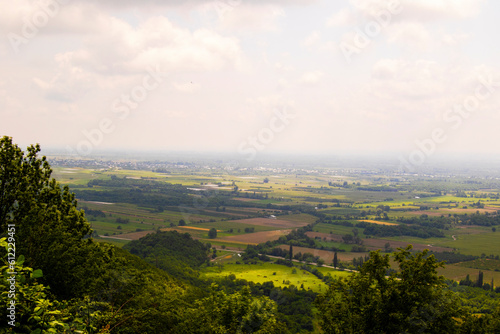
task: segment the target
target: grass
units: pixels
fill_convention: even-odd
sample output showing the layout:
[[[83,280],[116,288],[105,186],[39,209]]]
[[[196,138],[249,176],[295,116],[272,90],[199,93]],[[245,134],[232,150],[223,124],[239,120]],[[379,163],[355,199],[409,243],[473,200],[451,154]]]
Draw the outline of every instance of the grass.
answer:
[[[469,261],[459,263],[456,265],[468,268],[481,269],[481,270],[500,271],[500,260],[499,260],[483,258],[481,259],[480,259]]]
[[[491,254],[500,255],[500,233],[496,233],[490,232],[491,233],[471,234],[456,235],[457,240],[449,242],[450,246],[452,245],[459,250],[462,254],[478,255],[479,256],[484,253],[488,255]]]
[[[209,267],[204,270],[203,274],[207,277],[224,277],[233,274],[239,279],[243,279],[257,283],[262,283],[271,281],[275,286],[282,287],[287,287],[291,285],[299,287],[303,284],[304,289],[310,289],[316,292],[325,292],[327,288],[326,284],[312,274],[299,268],[295,268],[269,263],[262,263],[250,265],[246,264],[240,264],[231,263],[224,264],[221,272],[218,267]],[[350,273],[330,269],[329,273],[333,276],[346,276]],[[321,268],[326,274],[326,268]],[[294,268],[297,273],[292,273]],[[232,256],[236,259],[237,255]]]
[[[229,248],[237,249],[242,250],[246,249],[247,245],[246,243],[242,243],[226,242],[221,240],[211,239],[201,239],[198,241],[205,243],[209,243],[213,246],[211,247],[218,246],[222,246],[224,245]]]
[[[479,269],[467,268],[457,264],[451,264],[445,266],[445,268],[438,269],[438,273],[444,277],[458,281],[465,279],[468,274],[470,275],[470,279],[473,281],[477,280],[479,272]],[[494,281],[494,285],[499,287],[500,283],[500,272],[488,270],[481,270],[484,274],[483,281],[484,279],[484,283],[491,283],[492,278]]]
[[[353,229],[356,227],[351,227],[339,225],[328,224],[322,223],[318,223],[320,224],[315,225],[313,229],[314,232],[324,233],[328,233],[328,235],[331,231],[333,234],[339,234],[343,235],[348,234],[353,234]],[[358,231],[358,235],[363,238],[365,237],[363,233],[364,229],[362,228],[356,228]],[[353,222],[357,224],[357,221]]]
[[[281,220],[285,220],[293,222],[304,222],[310,224],[310,223],[314,223],[317,219],[317,218],[311,215],[307,214],[302,214],[301,212],[301,214],[281,215],[277,217],[277,218]]]
[[[338,270],[330,268],[324,267],[316,267],[318,270],[319,271],[324,275],[330,274],[333,277],[347,277],[351,275],[351,272]]]
[[[108,238],[95,238],[96,241],[102,243],[108,243],[116,246],[120,248],[121,248],[126,244],[130,242],[131,241],[125,240],[116,239]]]
[[[146,224],[142,224],[137,222],[130,222],[125,224],[121,223],[117,223],[114,219],[103,218],[98,220],[90,222],[92,227],[99,235],[105,235],[107,232],[109,235],[118,234],[122,234],[126,233],[135,232],[139,229],[146,230],[154,230],[156,226]]]

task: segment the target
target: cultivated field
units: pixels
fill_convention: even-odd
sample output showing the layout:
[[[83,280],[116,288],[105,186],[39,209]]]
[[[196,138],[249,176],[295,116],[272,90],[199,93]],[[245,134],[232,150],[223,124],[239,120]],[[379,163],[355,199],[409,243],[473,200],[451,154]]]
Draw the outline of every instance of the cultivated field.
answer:
[[[287,229],[283,230],[278,230],[259,232],[252,233],[233,236],[229,236],[222,238],[218,239],[218,241],[239,242],[237,243],[251,244],[253,245],[279,239],[280,236],[285,236],[291,232],[291,229]]]
[[[325,265],[330,265],[333,263],[334,253],[335,252],[322,250],[303,247],[293,246],[293,254],[302,253],[302,254],[306,253],[310,253],[314,256],[318,256],[325,261]],[[358,258],[359,257],[368,255],[368,252],[355,252],[357,253],[349,252],[337,252],[337,256],[339,260],[344,261],[351,261],[354,257]],[[290,246],[285,245],[281,245],[280,248],[288,251]]]
[[[361,222],[365,222],[374,224],[383,225],[393,226],[398,225],[397,223],[393,223],[381,221],[373,220],[358,220]]]
[[[285,228],[295,228],[305,226],[309,223],[302,221],[297,221],[277,219],[267,218],[252,218],[250,219],[246,219],[231,221],[237,225],[240,224],[245,224],[263,226],[271,227],[280,229]]]

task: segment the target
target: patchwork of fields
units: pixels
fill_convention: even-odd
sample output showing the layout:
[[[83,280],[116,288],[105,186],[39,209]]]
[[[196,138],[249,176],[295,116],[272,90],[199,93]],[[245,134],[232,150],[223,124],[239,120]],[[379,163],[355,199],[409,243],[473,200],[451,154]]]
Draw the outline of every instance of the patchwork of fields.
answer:
[[[121,246],[130,240],[135,240],[158,230],[176,230],[181,233],[189,233],[195,238],[216,247],[243,251],[247,246],[276,241],[295,230],[313,225],[306,235],[315,241],[315,248],[294,246],[294,253],[310,253],[321,258],[328,264],[332,262],[334,252],[328,249],[337,249],[339,259],[348,263],[354,258],[367,255],[369,251],[389,247],[393,250],[411,244],[415,250],[429,249],[434,252],[452,252],[477,256],[495,256],[500,254],[500,231],[496,232],[494,226],[465,225],[460,221],[475,215],[495,217],[500,209],[499,184],[493,183],[482,188],[467,180],[409,180],[359,174],[346,176],[315,172],[289,174],[273,172],[231,173],[226,170],[206,171],[197,169],[159,173],[149,171],[108,168],[99,169],[56,167],[54,173],[61,183],[70,185],[80,195],[79,207],[85,209],[87,217],[100,240]],[[423,238],[413,235],[375,236],[365,231],[365,227],[355,227],[361,223],[396,229],[400,225],[409,226],[404,220],[419,217],[451,219],[452,223],[441,229],[443,235]],[[467,263],[449,264],[442,272],[449,278],[460,279],[467,275],[476,275],[477,268]],[[128,198],[124,192],[132,194],[142,193],[157,204],[112,201],[117,198]],[[497,267],[484,267],[485,277],[500,281]],[[346,244],[344,236],[355,234],[359,239],[357,244]],[[208,231],[213,228],[217,230],[216,238],[209,238]],[[336,224],[324,220],[330,217],[344,220]],[[367,250],[351,252],[353,245]],[[439,186],[445,189],[438,194],[432,189]],[[280,248],[286,250],[289,245],[281,243]],[[183,199],[175,205],[177,196]]]

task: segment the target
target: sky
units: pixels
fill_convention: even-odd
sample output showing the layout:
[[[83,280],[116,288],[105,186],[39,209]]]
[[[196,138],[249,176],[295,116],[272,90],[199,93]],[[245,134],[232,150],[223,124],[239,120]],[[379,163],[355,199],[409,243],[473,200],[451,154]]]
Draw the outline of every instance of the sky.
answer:
[[[371,0],[330,1],[312,0],[196,0],[184,1],[162,0],[17,0],[0,2],[0,135],[9,135],[21,146],[39,142],[42,147],[58,147],[73,155],[87,156],[99,150],[114,149],[212,152],[221,151],[238,154],[248,160],[275,152],[324,154],[398,152],[396,158],[409,165],[417,165],[432,156],[449,153],[466,155],[500,153],[500,46],[498,42],[500,2],[491,0]]]

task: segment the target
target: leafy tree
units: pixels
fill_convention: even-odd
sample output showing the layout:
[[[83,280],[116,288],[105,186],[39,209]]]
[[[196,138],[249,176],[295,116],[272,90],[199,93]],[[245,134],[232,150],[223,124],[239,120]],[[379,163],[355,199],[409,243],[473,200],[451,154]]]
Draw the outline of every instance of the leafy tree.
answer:
[[[185,220],[184,219],[180,219],[179,222],[179,226],[185,226],[186,224]]]
[[[334,253],[333,263],[333,267],[337,268],[338,264],[338,261],[337,252]]]
[[[482,288],[483,286],[484,277],[484,273],[481,271],[479,271],[478,280],[476,282],[476,287]]]
[[[217,230],[215,228],[211,228],[208,233],[208,237],[211,239],[213,239],[217,237]]]
[[[392,252],[392,250],[391,246],[389,242],[387,242],[386,244],[385,242],[384,248],[386,253],[388,253]]]
[[[0,310],[0,316],[8,321],[3,332],[15,333],[68,333],[77,331],[83,333],[107,333],[105,319],[109,310],[109,305],[100,305],[100,312],[92,313],[93,323],[86,322],[84,318],[70,311],[71,305],[67,302],[61,302],[52,298],[48,287],[38,282],[44,276],[41,269],[34,270],[24,265],[25,257],[21,254],[14,263],[4,260],[5,265],[0,268],[0,287],[2,292],[0,296],[0,303],[4,306]],[[8,250],[7,238],[1,238],[0,243],[0,249]]]
[[[90,237],[92,233],[90,225],[85,219],[83,210],[77,210],[77,201],[67,186],[62,188],[51,176],[52,171],[45,157],[39,158],[40,145],[29,146],[26,153],[12,142],[12,138],[4,136],[0,140],[0,235],[5,235],[9,226],[15,226],[16,253],[25,255],[27,266],[41,269],[44,274],[44,282],[50,282],[52,292],[61,297],[70,298],[91,290],[102,283],[96,278],[102,275],[111,254],[110,248],[96,244]]]
[[[491,314],[487,314],[478,316],[471,314],[467,314],[464,319],[463,323],[458,333],[469,334],[471,333],[476,334],[500,333],[500,306]]]
[[[136,255],[158,268],[164,270],[172,276],[182,280],[191,282],[193,284],[199,284],[198,279],[199,274],[195,271],[207,260],[209,248],[198,240],[194,240],[188,233],[180,233],[176,231],[159,231],[155,233],[151,233],[137,240],[133,240],[122,248],[132,254]]]
[[[111,333],[178,333],[173,329],[184,317],[184,309],[188,306],[186,300],[187,292],[183,286],[178,284],[172,277],[165,272],[156,268],[137,257],[121,249],[116,249],[115,256],[116,268],[108,271],[111,278],[101,292],[100,299],[113,306],[113,316],[109,321]],[[80,303],[80,308],[72,311],[86,313],[88,309],[95,312],[100,310],[99,306],[87,307],[85,301]]]
[[[248,333],[267,333],[271,334],[278,333],[286,333],[285,325],[277,321],[277,308],[275,303],[267,297],[252,297],[249,287],[245,287],[239,292],[228,295],[222,291],[217,291],[217,286],[213,284],[210,296],[195,302],[192,308],[185,311],[184,322],[179,325],[176,329],[178,333],[205,333],[209,334],[214,333],[233,333],[237,334]]]
[[[334,280],[327,293],[318,297],[316,303],[319,310],[319,318],[322,329],[328,333],[456,333],[459,325],[455,319],[461,316],[461,311],[456,300],[450,291],[444,289],[445,285],[443,276],[437,276],[437,268],[442,267],[443,263],[437,262],[433,255],[427,257],[427,250],[414,255],[410,252],[412,248],[410,244],[406,249],[401,249],[394,254],[394,261],[399,265],[399,272],[385,276],[390,267],[389,254],[382,256],[379,251],[370,253],[370,259],[364,263],[359,273],[355,273],[348,278],[342,278]]]

